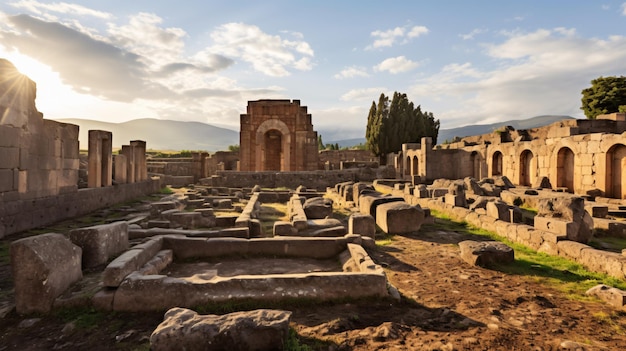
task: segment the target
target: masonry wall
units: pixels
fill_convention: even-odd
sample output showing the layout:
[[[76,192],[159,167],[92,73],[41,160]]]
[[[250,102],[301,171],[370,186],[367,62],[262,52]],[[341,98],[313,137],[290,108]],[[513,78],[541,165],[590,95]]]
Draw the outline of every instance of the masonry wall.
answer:
[[[0,237],[54,223],[61,220],[88,213],[100,208],[158,191],[160,187],[160,180],[145,180],[139,183],[110,186],[110,182],[101,182],[104,187],[98,188],[78,189],[79,157],[78,126],[43,119],[43,114],[37,111],[35,104],[36,84],[27,77],[19,73],[9,61],[0,59]],[[106,170],[107,181],[110,177],[110,172]]]
[[[322,170],[327,168],[331,170],[340,170],[342,162],[378,162],[380,159],[367,150],[321,150],[319,153],[319,164],[318,169]]]
[[[507,176],[514,184],[530,186],[540,177],[547,176],[553,186],[578,194],[594,193],[604,196],[618,198],[626,198],[626,115],[622,114],[601,115],[595,120],[569,120],[561,121],[545,127],[523,130],[505,129],[495,133],[463,138],[458,142],[431,148],[422,146],[406,150],[402,163],[401,173],[405,176],[412,175],[407,169],[413,170],[413,162],[416,158],[419,162],[417,175],[421,176],[423,181],[431,181],[438,178],[446,178],[453,179],[471,177],[478,179],[500,175]]]
[[[268,188],[275,188],[284,187],[294,189],[301,185],[306,187],[323,191],[328,187],[331,187],[338,183],[349,181],[364,181],[371,182],[375,179],[394,177],[394,169],[390,167],[382,167],[375,169],[365,168],[330,171],[290,172],[244,172],[218,171],[216,175],[202,181],[214,186],[239,188],[242,187],[252,187],[256,185]]]

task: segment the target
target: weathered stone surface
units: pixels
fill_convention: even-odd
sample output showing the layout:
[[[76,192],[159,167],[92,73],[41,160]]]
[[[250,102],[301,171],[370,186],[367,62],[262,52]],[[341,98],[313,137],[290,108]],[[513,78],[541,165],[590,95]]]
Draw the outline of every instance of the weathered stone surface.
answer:
[[[72,284],[82,278],[81,263],[82,250],[61,234],[50,233],[17,240],[12,243],[10,248],[11,264],[15,290],[16,311],[21,314],[38,313],[45,313],[50,311],[56,298]]]
[[[479,242],[468,240],[459,243],[461,258],[465,261],[472,265],[482,266],[485,267],[493,264],[510,263],[514,261],[514,252],[512,248],[500,242],[495,241]]]
[[[545,222],[552,223],[552,225],[547,225],[544,229],[558,234],[562,234],[566,235],[568,240],[577,241],[583,243],[587,243],[593,235],[593,220],[590,214],[585,210],[584,199],[579,197],[564,196],[554,198],[541,202],[539,207],[537,216],[535,218],[535,225],[537,228],[538,218],[540,225]],[[574,224],[559,225],[559,222],[570,222]]]
[[[173,308],[165,313],[164,321],[155,329],[150,338],[151,351],[178,350],[196,351],[205,350],[269,350],[282,350],[288,335],[291,312],[275,310],[256,310],[244,312],[237,312],[220,316],[216,315],[199,315],[194,311],[182,308]]]
[[[355,213],[350,216],[348,220],[348,234],[357,234],[371,238],[375,238],[376,229],[376,225],[375,220],[371,215],[365,214],[359,214]]]
[[[382,230],[387,233],[400,234],[415,232],[419,230],[424,220],[424,212],[419,206],[412,206],[404,202],[390,202],[379,205],[376,209],[376,222],[381,229]]]
[[[362,214],[367,214],[371,215],[376,219],[377,208],[379,205],[391,202],[404,202],[404,199],[402,197],[392,196],[384,196],[378,193],[374,194],[361,195],[359,198],[359,209]]]
[[[487,203],[495,201],[499,199],[496,197],[480,196],[475,199],[475,200],[469,207],[470,210],[474,211],[481,208],[486,210]]]
[[[276,236],[290,236],[297,235],[298,231],[293,225],[291,222],[285,221],[275,221],[273,227],[273,235]]]
[[[120,255],[114,260],[108,264],[103,273],[103,285],[109,287],[117,287],[127,275],[140,268],[159,252],[161,249],[163,242],[161,238],[155,238],[136,246]]]
[[[626,304],[626,292],[622,290],[602,284],[600,284],[593,287],[586,291],[587,295],[595,296],[606,302],[612,306],[622,310]]]
[[[552,186],[548,177],[544,176],[541,176],[536,179],[532,186],[533,188],[544,189],[552,189]]]
[[[468,193],[480,196],[484,195],[484,191],[483,190],[475,179],[470,177],[465,177],[464,180],[466,190]]]
[[[306,200],[303,205],[303,209],[308,220],[309,219],[322,219],[328,217],[332,215],[332,211],[333,202],[331,199],[320,197],[315,197]]]
[[[498,176],[494,177],[494,185],[501,188],[505,190],[510,188],[514,188],[515,186],[509,179],[507,176]]]
[[[83,252],[82,264],[84,268],[94,267],[106,263],[112,257],[129,248],[128,235],[128,223],[123,221],[108,224],[100,225],[84,228],[74,229],[69,232],[69,239],[75,244],[82,248]]]
[[[510,209],[513,208],[505,202],[498,200],[495,201],[489,202],[486,203],[486,207],[487,215],[506,222],[512,222],[511,213]]]

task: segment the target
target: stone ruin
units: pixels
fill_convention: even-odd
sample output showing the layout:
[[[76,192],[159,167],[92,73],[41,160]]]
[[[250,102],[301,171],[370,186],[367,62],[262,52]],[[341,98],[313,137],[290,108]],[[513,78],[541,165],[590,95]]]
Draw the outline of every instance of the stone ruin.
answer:
[[[377,228],[389,234],[411,234],[432,221],[431,208],[536,250],[579,262],[589,269],[621,279],[626,278],[626,255],[587,246],[595,231],[626,238],[625,212],[622,167],[626,154],[626,118],[624,114],[603,115],[597,120],[562,121],[547,127],[517,132],[510,127],[493,134],[465,138],[455,143],[433,147],[429,138],[403,146],[401,153],[389,156],[391,167],[374,168],[373,161],[339,161],[339,170],[332,170],[337,160],[320,162],[317,151],[317,139],[309,116],[297,100],[250,102],[247,114],[242,115],[242,150],[240,161],[231,160],[228,167],[199,152],[188,166],[182,167],[180,185],[199,184],[183,194],[170,195],[150,204],[147,212],[111,223],[74,229],[66,233],[48,233],[14,241],[11,246],[11,264],[15,281],[16,309],[20,314],[45,313],[54,308],[89,304],[101,310],[138,311],[171,309],[167,323],[194,313],[180,308],[197,306],[209,300],[306,298],[325,299],[393,295],[382,268],[370,259],[367,250],[374,247]],[[90,131],[87,170],[87,189],[78,189],[79,158],[77,126],[45,120],[35,107],[35,83],[18,73],[8,61],[1,60],[0,73],[4,77],[0,99],[0,237],[72,217],[159,190],[166,182],[148,173],[145,141],[132,141],[113,157],[110,132]],[[470,264],[487,265],[495,260],[507,262],[514,257],[511,249],[496,243],[465,242],[461,245],[461,256]],[[263,203],[286,203],[288,220],[273,222],[271,232],[264,231],[259,215]],[[100,286],[93,295],[68,293],[68,288],[94,270],[101,272]],[[618,301],[623,294],[607,287],[596,287],[588,293]],[[331,218],[336,205],[352,213],[345,222]],[[523,215],[522,205],[540,210],[531,218]],[[308,185],[294,190],[263,190],[258,184],[272,188]],[[280,338],[287,315],[281,315]],[[153,339],[171,338],[156,332]],[[322,163],[328,171],[316,171]],[[217,259],[223,266],[211,265]]]

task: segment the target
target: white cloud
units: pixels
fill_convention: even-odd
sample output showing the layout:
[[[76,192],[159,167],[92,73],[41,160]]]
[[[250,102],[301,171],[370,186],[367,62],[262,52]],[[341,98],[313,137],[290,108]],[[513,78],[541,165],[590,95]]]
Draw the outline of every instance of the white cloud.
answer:
[[[484,29],[476,28],[478,29],[474,29],[470,32],[466,34],[460,34],[459,37],[460,37],[464,40],[472,40],[477,35],[487,32],[487,31],[488,30]]]
[[[40,2],[33,0],[21,0],[17,2],[9,3],[13,7],[26,10],[38,15],[45,15],[45,11],[50,11],[69,15],[90,16],[102,19],[110,19],[113,17],[110,13],[94,10],[80,5],[61,2],[53,3],[49,4]]]
[[[300,70],[309,70],[313,67],[309,59],[315,55],[309,44],[303,41],[296,41],[284,40],[279,36],[265,33],[259,27],[242,23],[230,23],[219,26],[211,35],[215,45],[208,49],[212,52],[218,52],[227,56],[239,58],[251,64],[258,71],[270,76],[286,76],[290,74],[287,68],[294,68]],[[299,59],[296,54],[303,55]]]
[[[362,67],[351,66],[351,67],[344,68],[342,71],[334,75],[335,80],[336,79],[342,79],[360,77],[368,77],[369,75],[367,72],[366,68]]]
[[[379,64],[373,67],[375,71],[387,71],[392,74],[396,74],[400,73],[407,72],[419,66],[419,63],[412,61],[404,56],[400,56],[398,57],[390,58],[386,59]]]
[[[622,15],[626,16],[626,2],[621,5],[622,11]]]
[[[387,88],[381,87],[374,87],[372,88],[353,89],[342,95],[340,99],[343,101],[370,101],[377,100],[381,93],[385,93],[386,95],[390,95]]]
[[[371,33],[371,36],[375,38],[373,43],[365,48],[368,50],[385,47],[390,47],[396,44],[404,44],[408,43],[409,39],[416,38],[429,32],[428,28],[423,26],[406,26],[402,27],[398,27],[387,30],[377,30]]]
[[[428,101],[425,107],[436,112],[436,117],[441,119],[443,128],[449,128],[452,116],[456,116],[458,125],[476,123],[486,123],[531,117],[546,114],[581,116],[580,105],[581,90],[589,86],[591,80],[600,76],[619,75],[626,70],[626,36],[612,36],[607,39],[578,37],[574,30],[558,28],[551,30],[541,29],[528,33],[513,33],[503,42],[490,44],[485,52],[493,62],[495,69],[479,71],[469,63],[446,65],[436,74],[420,81],[409,89],[410,94]],[[463,116],[459,121],[458,116]]]

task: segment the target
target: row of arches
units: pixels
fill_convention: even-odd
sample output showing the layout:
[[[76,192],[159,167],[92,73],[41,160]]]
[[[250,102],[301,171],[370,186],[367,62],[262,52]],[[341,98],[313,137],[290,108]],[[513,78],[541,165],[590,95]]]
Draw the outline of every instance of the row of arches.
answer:
[[[606,197],[622,198],[626,198],[626,171],[622,171],[626,168],[626,146],[622,144],[615,144],[606,151],[605,168],[604,189]],[[575,166],[577,165],[576,155],[571,148],[565,146],[560,148],[556,155],[556,177],[551,179],[556,187],[567,188],[569,192],[574,192],[577,179]],[[526,149],[521,152],[519,156],[519,176],[518,181],[519,185],[530,186],[534,183],[538,175],[538,171],[537,158],[531,150]],[[504,158],[502,152],[496,150],[491,156],[491,163],[488,172],[488,176],[499,176],[504,174]],[[472,169],[472,176],[477,179],[483,178],[483,161],[479,152],[475,151],[470,154]],[[596,172],[600,177],[602,172]]]

